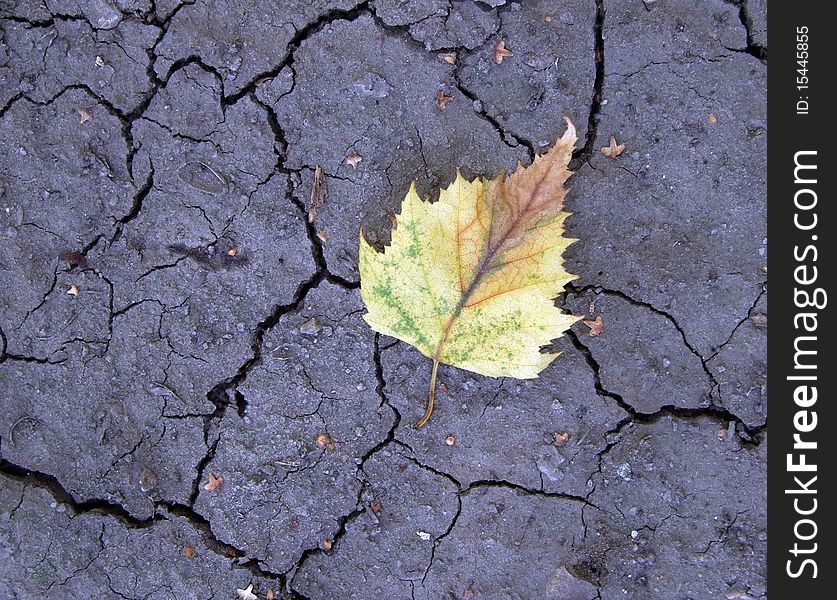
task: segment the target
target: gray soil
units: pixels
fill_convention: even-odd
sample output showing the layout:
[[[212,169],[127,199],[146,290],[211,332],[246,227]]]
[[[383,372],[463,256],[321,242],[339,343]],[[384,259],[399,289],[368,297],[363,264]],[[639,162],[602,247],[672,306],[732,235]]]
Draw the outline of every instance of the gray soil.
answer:
[[[766,598],[766,2],[754,0],[371,1],[139,0],[0,0],[0,598],[234,599],[268,599],[740,600]],[[493,176],[544,151],[564,129],[563,115],[573,119],[580,137],[571,181],[568,268],[581,276],[557,302],[572,313],[604,320],[600,336],[580,322],[554,345],[564,353],[535,380],[492,379],[442,366],[437,409],[427,427],[417,430],[431,365],[414,348],[371,331],[362,318],[357,266],[359,229],[380,247],[388,241],[390,220],[412,179],[426,197],[451,182],[458,166],[466,176]],[[323,169],[327,194],[315,208],[309,203],[315,167]],[[613,135],[626,149],[615,159],[600,152]],[[497,65],[493,49],[501,39],[514,54]],[[211,475],[224,478],[217,490],[205,489]],[[442,110],[436,93],[452,97]]]

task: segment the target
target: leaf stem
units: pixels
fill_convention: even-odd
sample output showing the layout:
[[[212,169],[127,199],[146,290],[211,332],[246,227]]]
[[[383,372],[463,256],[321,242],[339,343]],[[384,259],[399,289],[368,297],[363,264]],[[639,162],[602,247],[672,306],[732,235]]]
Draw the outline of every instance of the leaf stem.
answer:
[[[428,421],[434,409],[435,396],[436,380],[439,363],[438,358],[434,358],[431,375],[429,392],[427,406],[424,415],[416,424],[417,429],[425,425]]]

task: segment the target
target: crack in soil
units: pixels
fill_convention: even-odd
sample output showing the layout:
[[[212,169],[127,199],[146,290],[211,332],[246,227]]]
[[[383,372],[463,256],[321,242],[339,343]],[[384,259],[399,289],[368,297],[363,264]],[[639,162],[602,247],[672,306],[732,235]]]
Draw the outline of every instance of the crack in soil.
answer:
[[[596,6],[596,13],[594,25],[594,50],[595,72],[593,91],[590,104],[585,142],[582,148],[577,149],[573,154],[573,159],[568,167],[573,171],[577,171],[582,163],[589,161],[593,153],[597,135],[599,116],[601,111],[604,87],[605,73],[605,48],[603,31],[606,13],[603,0],[595,0]]]

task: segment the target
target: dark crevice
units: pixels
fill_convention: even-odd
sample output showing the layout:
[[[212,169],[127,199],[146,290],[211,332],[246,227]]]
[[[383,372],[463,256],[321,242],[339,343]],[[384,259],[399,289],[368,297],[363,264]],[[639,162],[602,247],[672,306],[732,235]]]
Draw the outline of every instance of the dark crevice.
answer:
[[[480,48],[470,49],[463,47],[447,47],[437,48],[431,51],[435,54],[450,52],[460,55],[456,67],[452,69],[452,76],[454,85],[457,89],[461,93],[473,103],[479,103],[479,110],[475,109],[475,113],[482,119],[489,123],[497,133],[503,143],[511,148],[516,148],[520,146],[526,148],[530,163],[537,155],[535,143],[519,135],[504,128],[499,119],[488,112],[476,93],[469,89],[460,79],[460,74],[463,63],[461,55],[467,52],[473,53],[479,51],[485,47],[486,41]],[[410,24],[400,25],[388,25],[380,18],[374,10],[369,9],[369,13],[378,27],[390,34],[396,36],[421,53],[428,53],[427,49],[410,34]],[[495,12],[499,14],[511,10],[510,4],[496,9],[492,9],[486,6],[479,6],[485,12]]]
[[[373,353],[377,383],[376,391],[380,399],[379,409],[386,405],[392,410],[394,417],[393,422],[385,438],[369,450],[360,458],[357,469],[361,484],[353,510],[339,519],[337,529],[332,541],[333,547],[338,545],[340,541],[345,534],[348,526],[361,515],[366,512],[366,506],[362,499],[368,483],[363,479],[363,468],[368,459],[385,447],[396,441],[395,434],[401,422],[401,414],[394,406],[390,405],[384,391],[385,383],[380,355],[379,334],[375,333]],[[299,599],[306,598],[293,588],[294,579],[304,565],[312,557],[326,551],[319,546],[304,550],[298,561],[285,575],[292,573],[287,589],[292,598]]]
[[[766,425],[754,427],[749,426],[739,417],[723,407],[713,404],[700,408],[686,408],[669,405],[663,406],[651,413],[645,413],[638,411],[618,393],[608,390],[603,386],[600,373],[600,366],[589,349],[580,339],[574,331],[568,330],[566,334],[574,346],[584,357],[594,376],[594,384],[596,391],[600,396],[612,399],[628,414],[629,418],[620,422],[612,433],[617,433],[631,422],[646,424],[652,424],[668,416],[686,420],[695,420],[708,417],[726,424],[732,422],[737,424],[740,439],[743,444],[757,447],[761,442],[761,433],[766,429]],[[603,452],[610,449],[606,448]]]
[[[143,203],[153,187],[155,170],[154,169],[153,162],[149,161],[149,170],[144,183],[137,191],[134,195],[131,209],[124,216],[120,218],[110,239],[108,244],[112,244],[119,239],[126,225],[137,217],[142,209]]]
[[[146,519],[139,519],[119,504],[105,499],[90,499],[81,501],[76,499],[59,481],[56,477],[50,474],[26,468],[10,462],[4,458],[0,458],[0,474],[11,479],[46,490],[59,502],[69,507],[74,514],[87,513],[91,512],[114,517],[125,526],[131,528],[144,528],[152,526],[155,520],[160,520],[159,515]]]
[[[338,521],[337,528],[331,541],[333,549],[339,545],[340,541],[346,533],[348,526],[353,522],[361,515],[366,512],[366,506],[362,499],[368,485],[364,482],[361,482],[357,495],[354,509],[349,513],[340,517]],[[287,572],[282,575],[291,577],[288,582],[288,591],[293,594],[297,594],[297,598],[303,597],[293,587],[295,577],[311,557],[324,553],[326,550],[318,545],[304,550],[296,564]]]
[[[0,118],[2,118],[8,110],[10,110],[13,105],[20,100],[25,98],[22,92],[18,92],[9,99],[4,106],[0,107]]]
[[[461,493],[456,494],[457,505],[457,509],[445,531],[435,538],[432,545],[430,559],[421,580],[422,584],[426,581],[435,560],[437,549],[441,542],[451,534],[457,524],[462,512],[462,504]]]
[[[401,422],[402,417],[400,411],[390,403],[385,391],[386,383],[384,378],[380,344],[380,334],[375,332],[373,351],[373,359],[375,367],[376,385],[376,392],[380,399],[379,408],[380,409],[386,406],[392,411],[394,417],[393,422],[385,438],[373,447],[362,456],[360,461],[359,468],[362,469],[367,460],[376,453],[396,440],[395,434]]]
[[[189,504],[193,505],[197,499],[206,467],[214,457],[220,435],[210,444],[209,439],[212,428],[221,422],[230,404],[235,403],[237,414],[242,417],[246,415],[247,406],[246,397],[237,389],[254,367],[261,363],[264,336],[279,320],[283,316],[299,309],[309,291],[317,286],[324,278],[323,273],[319,271],[299,285],[292,301],[288,304],[277,305],[269,315],[257,325],[251,341],[251,357],[240,366],[234,375],[216,384],[207,394],[207,398],[215,407],[214,411],[204,417],[204,441],[209,449],[196,466],[196,477],[193,483]]]
[[[581,287],[577,287],[570,283],[565,286],[567,292],[577,296],[580,296],[587,292],[591,292],[597,295],[602,294],[615,296],[624,300],[632,305],[651,311],[652,313],[662,317],[669,321],[679,333],[684,344],[690,352],[698,358],[702,366],[702,368],[712,385],[713,390],[719,386],[719,383],[714,375],[708,365],[708,359],[703,356],[689,340],[685,331],[674,317],[669,313],[647,302],[639,300],[619,290],[608,289],[597,285],[588,285]]]
[[[531,141],[504,128],[497,118],[487,112],[483,103],[474,92],[467,88],[461,80],[459,76],[458,68],[454,73],[454,79],[456,88],[466,97],[473,102],[479,102],[480,109],[476,112],[480,117],[489,123],[497,132],[502,142],[513,149],[521,145],[526,148],[530,163],[533,161],[537,154],[535,148],[535,144]],[[511,137],[515,143],[511,143],[507,138]]]
[[[515,491],[527,495],[541,498],[566,500],[580,503],[598,508],[590,502],[585,497],[559,492],[552,492],[530,488],[526,486],[503,479],[484,479],[471,482],[467,487],[462,490],[461,495],[466,496],[474,490],[484,488],[500,488]]]
[[[125,527],[132,529],[144,529],[152,527],[158,522],[169,520],[166,514],[182,518],[188,522],[192,528],[201,533],[202,539],[207,548],[223,558],[233,561],[232,568],[248,570],[255,577],[278,581],[280,589],[285,587],[286,580],[283,574],[269,572],[257,559],[242,560],[247,556],[245,552],[218,539],[212,531],[209,520],[195,511],[189,506],[169,501],[160,501],[155,503],[155,512],[153,516],[145,519],[137,518],[119,504],[105,499],[91,499],[79,501],[52,475],[22,467],[0,458],[0,475],[49,492],[56,501],[69,508],[73,515],[94,514],[112,517]]]
[[[268,123],[275,137],[274,150],[276,157],[276,163],[273,171],[281,173],[287,177],[288,185],[286,192],[288,197],[299,213],[304,224],[312,255],[316,268],[322,279],[346,289],[356,289],[360,288],[360,283],[348,280],[333,274],[329,270],[325,259],[323,244],[316,229],[315,223],[308,219],[308,213],[304,202],[296,193],[296,189],[290,176],[292,171],[287,168],[286,164],[288,145],[284,130],[279,122],[278,116],[273,108],[259,99],[256,94],[252,93],[249,98],[266,112]]]
[[[741,0],[738,4],[740,21],[746,32],[746,47],[745,52],[765,63],[767,62],[767,47],[755,43],[752,33],[753,23],[752,18],[749,13],[749,8],[747,0]]]
[[[714,350],[711,355],[706,358],[707,362],[711,361],[714,358],[731,342],[737,332],[745,323],[753,318],[756,307],[767,292],[765,282],[762,286],[761,291],[753,302],[746,316],[739,321],[733,329],[725,341]]]
[[[84,21],[92,30],[97,31],[97,30],[84,15],[73,15],[50,12],[50,18],[41,20],[31,20],[15,15],[3,15],[2,19],[23,24],[31,28],[46,28],[53,27],[57,21],[65,21],[69,22],[76,21]]]
[[[299,29],[287,44],[285,57],[282,61],[269,70],[256,75],[250,82],[238,91],[222,99],[222,104],[228,106],[234,104],[243,97],[255,91],[260,81],[276,77],[286,66],[292,69],[295,61],[295,53],[306,40],[320,31],[329,24],[337,20],[354,21],[368,10],[369,1],[365,1],[350,9],[333,9],[321,14],[318,18]]]
[[[594,52],[595,72],[593,92],[589,111],[585,141],[582,147],[575,150],[569,168],[574,171],[591,158],[596,141],[599,117],[601,111],[604,87],[605,71],[604,23],[606,14],[604,0],[596,0],[596,12],[594,26]]]

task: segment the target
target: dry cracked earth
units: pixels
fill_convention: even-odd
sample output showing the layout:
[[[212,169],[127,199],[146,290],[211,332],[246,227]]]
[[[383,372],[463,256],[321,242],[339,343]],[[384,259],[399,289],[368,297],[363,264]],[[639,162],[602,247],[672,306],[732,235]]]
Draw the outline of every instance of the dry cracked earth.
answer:
[[[0,0],[0,126],[0,598],[257,599],[765,599],[766,317],[765,127],[766,12],[764,0],[480,0],[273,1],[222,0]],[[418,430],[430,364],[412,348],[371,332],[362,319],[357,267],[358,230],[381,247],[411,179],[425,196],[451,181],[458,165],[467,176],[496,174],[543,151],[561,132],[566,114],[581,134],[570,195],[570,270],[581,276],[557,302],[576,314],[603,317],[604,331],[595,338],[582,322],[554,344],[564,354],[535,381],[493,380],[443,366],[438,407],[428,427]],[[317,165],[325,176],[326,199],[311,211],[311,187]],[[615,159],[599,152],[612,136],[627,149]],[[493,48],[502,39],[513,54],[496,64]],[[206,488],[211,473],[224,483]]]

